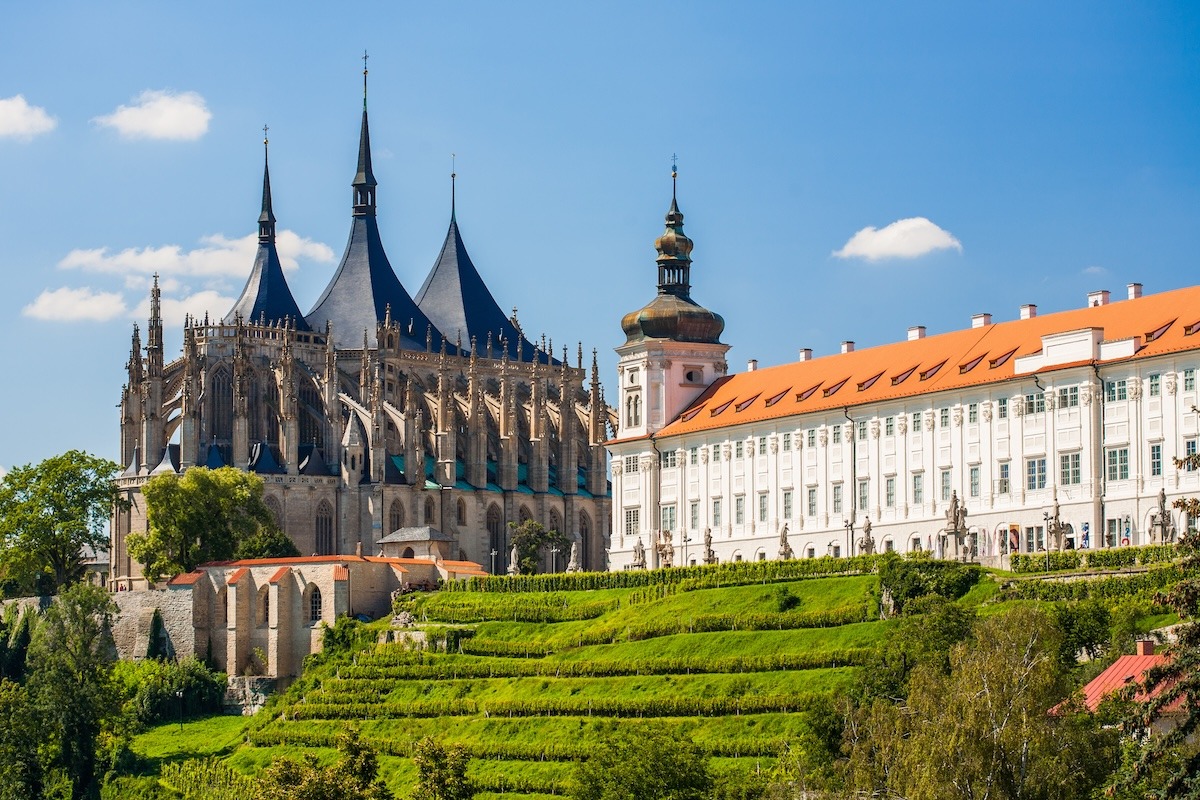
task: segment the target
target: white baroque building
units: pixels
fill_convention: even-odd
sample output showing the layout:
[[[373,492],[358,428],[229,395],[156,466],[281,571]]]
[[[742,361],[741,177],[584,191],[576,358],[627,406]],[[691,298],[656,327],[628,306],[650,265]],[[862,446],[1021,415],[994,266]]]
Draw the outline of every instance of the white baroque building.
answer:
[[[673,199],[665,234],[657,241],[659,274],[657,298],[622,321],[627,338],[619,353],[619,425],[608,447],[612,460],[611,569],[887,551],[933,550],[936,555],[1000,563],[1011,552],[1141,545],[1169,539],[1189,524],[1170,504],[1177,497],[1200,494],[1200,473],[1176,470],[1172,460],[1197,451],[1197,372],[1200,362],[1200,286],[1143,296],[1141,284],[1130,284],[1124,300],[1094,291],[1079,309],[1039,315],[1035,305],[1022,306],[1018,319],[996,323],[989,314],[976,314],[965,329],[927,337],[923,327],[912,328],[904,341],[858,350],[845,341],[839,354],[815,358],[808,349],[793,363],[728,375],[722,319],[690,299],[691,242],[682,232],[683,217]]]

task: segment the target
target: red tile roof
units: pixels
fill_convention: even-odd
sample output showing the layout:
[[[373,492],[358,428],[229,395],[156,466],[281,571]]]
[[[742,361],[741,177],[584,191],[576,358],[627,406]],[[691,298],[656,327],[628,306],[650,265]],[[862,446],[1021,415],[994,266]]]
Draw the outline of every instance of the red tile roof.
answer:
[[[349,581],[349,569],[344,565],[336,565],[333,570],[333,581]]]
[[[1088,710],[1094,713],[1105,699],[1123,690],[1129,685],[1141,681],[1148,670],[1164,662],[1166,657],[1160,654],[1153,655],[1124,655],[1087,684],[1083,689],[1083,702]]]
[[[1091,329],[1103,329],[1103,341],[1134,340],[1134,355],[1114,358],[1105,363],[1144,358],[1200,348],[1200,285],[1096,306],[985,325],[737,374],[717,380],[657,436],[678,435],[741,424],[992,384],[1014,379],[1017,359],[1043,351],[1042,336]],[[1046,372],[1093,363],[1085,360],[1067,364],[1056,363],[1039,371]]]
[[[182,586],[193,585],[206,574],[202,571],[197,570],[192,572],[179,574],[175,576],[168,581],[168,585],[173,586]]]
[[[290,567],[284,566],[278,569],[271,577],[267,583],[277,583],[290,573]]]
[[[227,585],[234,585],[248,572],[248,568],[240,568],[233,572],[226,581]]]

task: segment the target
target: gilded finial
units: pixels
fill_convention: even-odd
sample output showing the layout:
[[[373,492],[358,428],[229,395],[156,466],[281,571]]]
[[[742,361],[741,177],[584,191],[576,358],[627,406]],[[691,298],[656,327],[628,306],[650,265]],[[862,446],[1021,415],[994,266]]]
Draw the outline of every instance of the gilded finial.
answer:
[[[677,170],[677,154],[672,154],[672,168],[671,175],[673,183],[673,202],[676,198]]]

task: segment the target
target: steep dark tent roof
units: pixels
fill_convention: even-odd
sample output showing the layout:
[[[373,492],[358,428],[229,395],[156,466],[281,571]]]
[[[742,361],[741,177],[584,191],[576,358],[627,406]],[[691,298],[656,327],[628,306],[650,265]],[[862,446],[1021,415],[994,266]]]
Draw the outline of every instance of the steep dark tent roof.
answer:
[[[269,173],[269,168],[265,163],[263,189],[262,210],[259,220],[259,244],[255,260],[247,282],[239,298],[223,319],[224,324],[232,323],[237,316],[248,322],[264,322],[272,324],[290,320],[297,330],[306,331],[310,330],[287,284],[277,252],[275,240],[275,218],[273,214]]]
[[[392,320],[399,324],[404,335],[400,346],[405,349],[424,349],[430,322],[401,284],[389,263],[380,238],[376,216],[376,183],[371,166],[368,118],[364,100],[357,173],[353,182],[354,196],[352,227],[344,255],[335,274],[306,319],[314,329],[321,330],[328,323],[332,324],[334,347],[346,349],[360,348],[365,330],[368,346],[376,346],[376,324],[384,320],[389,308]],[[433,325],[432,335],[435,347],[440,346],[441,332]]]
[[[417,305],[450,341],[457,341],[460,336],[465,348],[474,336],[480,352],[485,348],[488,334],[492,333],[493,351],[498,357],[502,350],[500,340],[506,339],[509,358],[516,358],[519,340],[522,360],[532,361],[535,347],[519,333],[498,305],[468,255],[453,213],[449,229],[438,258],[416,297]],[[544,353],[540,360],[547,360]]]

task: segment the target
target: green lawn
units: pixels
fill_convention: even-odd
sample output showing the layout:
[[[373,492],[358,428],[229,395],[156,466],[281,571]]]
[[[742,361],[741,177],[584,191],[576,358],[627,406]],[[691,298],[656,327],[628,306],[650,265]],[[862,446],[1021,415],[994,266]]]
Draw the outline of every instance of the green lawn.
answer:
[[[183,757],[203,757],[223,755],[231,752],[243,742],[245,731],[249,723],[249,718],[238,716],[216,716],[205,719],[185,722],[181,729],[178,723],[167,723],[150,728],[134,738],[133,749],[138,753],[150,759],[167,760]]]

